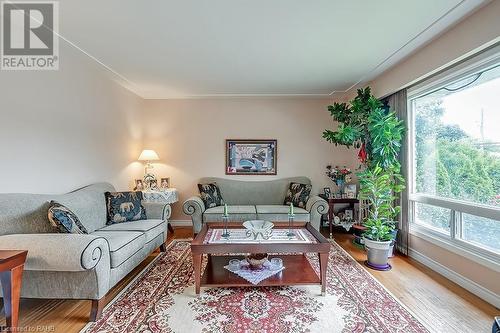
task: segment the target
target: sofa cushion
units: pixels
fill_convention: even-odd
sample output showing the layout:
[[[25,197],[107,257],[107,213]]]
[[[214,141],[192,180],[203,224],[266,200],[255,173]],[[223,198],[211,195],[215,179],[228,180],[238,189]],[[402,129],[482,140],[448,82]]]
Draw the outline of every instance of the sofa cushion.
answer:
[[[290,205],[291,203],[295,207],[305,208],[311,192],[312,186],[308,184],[303,184],[291,182],[286,196],[284,202],[285,205]]]
[[[162,233],[166,233],[167,224],[164,220],[154,219],[147,220],[142,220],[120,223],[110,225],[98,230],[99,231],[119,231],[123,232],[132,231],[136,231],[141,232],[145,234],[146,238],[145,242],[147,243]]]
[[[48,218],[51,224],[61,233],[69,233],[86,234],[88,233],[86,229],[82,224],[78,218],[71,210],[64,206],[54,201],[51,201],[48,210]]]
[[[251,205],[237,205],[233,206],[228,206],[228,213],[230,221],[237,221],[237,222],[250,220],[252,219],[256,219],[257,217],[255,206]],[[209,208],[204,212],[203,217],[204,222],[221,222],[224,208],[222,205],[217,207]]]
[[[107,209],[107,225],[129,221],[134,221],[146,219],[146,215],[145,210],[141,204],[142,198],[142,192],[134,191],[127,192],[107,192],[105,193]]]
[[[288,221],[289,206],[283,205],[257,205],[256,208],[257,214],[257,218],[260,219],[272,221]],[[310,215],[308,211],[302,208],[295,207],[294,210],[294,220],[302,222],[310,222]]]
[[[116,231],[97,231],[91,234],[93,235],[100,236],[106,239],[109,245],[110,253],[110,259],[111,267],[113,268],[117,267],[133,255],[144,247],[145,241],[145,234],[141,232],[127,231],[128,232]]]
[[[219,188],[216,183],[211,183],[209,184],[198,184],[198,188],[200,193],[200,196],[204,203],[206,208],[211,208],[224,205],[225,203],[223,199]]]

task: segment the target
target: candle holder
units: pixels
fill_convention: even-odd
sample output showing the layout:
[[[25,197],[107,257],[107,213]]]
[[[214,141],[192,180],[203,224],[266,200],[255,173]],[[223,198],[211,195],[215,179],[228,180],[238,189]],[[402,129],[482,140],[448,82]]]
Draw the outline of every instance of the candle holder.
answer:
[[[229,239],[230,235],[230,233],[228,229],[228,222],[229,218],[227,214],[226,214],[222,216],[223,222],[223,230],[222,237],[228,239]]]
[[[295,236],[295,234],[292,230],[294,218],[294,214],[288,214],[288,231],[286,235],[290,238]]]

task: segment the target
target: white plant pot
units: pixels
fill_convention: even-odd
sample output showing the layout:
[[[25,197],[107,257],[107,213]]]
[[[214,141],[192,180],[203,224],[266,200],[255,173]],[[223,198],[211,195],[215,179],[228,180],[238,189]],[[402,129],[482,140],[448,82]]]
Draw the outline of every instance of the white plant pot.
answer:
[[[363,238],[365,246],[367,250],[367,255],[369,267],[370,266],[377,269],[384,269],[388,268],[388,259],[390,248],[392,241],[382,241],[384,242],[375,241],[365,238]]]

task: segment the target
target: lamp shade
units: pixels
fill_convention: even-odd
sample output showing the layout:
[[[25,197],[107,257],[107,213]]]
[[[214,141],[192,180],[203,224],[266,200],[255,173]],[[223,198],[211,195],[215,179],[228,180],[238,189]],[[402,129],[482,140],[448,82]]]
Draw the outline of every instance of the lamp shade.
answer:
[[[152,161],[159,160],[159,157],[157,153],[153,150],[143,150],[138,159],[140,161]]]

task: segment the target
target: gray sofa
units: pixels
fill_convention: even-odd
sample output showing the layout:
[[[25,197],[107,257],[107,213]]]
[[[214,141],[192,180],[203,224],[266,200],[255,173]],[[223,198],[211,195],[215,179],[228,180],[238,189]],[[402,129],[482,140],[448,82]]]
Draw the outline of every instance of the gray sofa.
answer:
[[[311,184],[310,179],[306,177],[297,177],[266,181],[241,181],[229,179],[208,177],[200,179],[199,184],[217,183],[220,189],[222,197],[228,205],[228,212],[231,221],[241,222],[253,219],[262,219],[274,221],[288,221],[288,207],[283,204],[288,189],[291,182],[295,182],[305,184]],[[206,209],[203,200],[198,196],[193,196],[184,202],[183,207],[183,211],[192,218],[194,233],[200,232],[203,223],[218,222],[222,221],[223,210],[222,206],[210,208]],[[295,207],[294,212],[296,221],[303,221],[310,222],[318,231],[320,227],[321,215],[328,213],[328,203],[323,199],[318,196],[310,196],[305,209]]]
[[[104,193],[115,191],[112,185],[105,183],[99,183],[62,195],[12,194],[0,194],[0,249],[19,249],[28,250],[21,292],[21,297],[33,298],[86,299],[92,300],[91,321],[95,321],[100,315],[104,304],[103,300],[107,292],[158,247],[164,252],[167,233],[167,220],[170,215],[170,205],[143,202],[148,219],[106,226],[106,205]],[[75,213],[90,234],[70,234],[58,233],[48,221],[47,212],[50,200],[54,200],[66,206]]]

